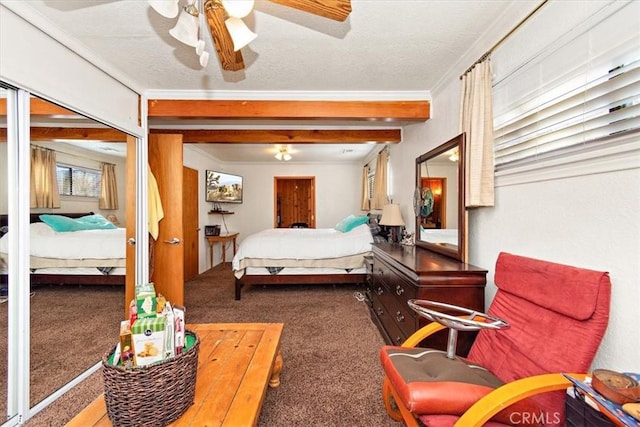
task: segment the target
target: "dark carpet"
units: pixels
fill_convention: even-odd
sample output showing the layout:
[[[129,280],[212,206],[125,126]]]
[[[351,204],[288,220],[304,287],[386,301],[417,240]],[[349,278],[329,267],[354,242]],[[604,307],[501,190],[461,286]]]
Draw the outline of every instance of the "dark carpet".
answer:
[[[378,359],[378,351],[384,343],[370,318],[366,304],[355,297],[364,291],[361,285],[295,285],[257,286],[244,288],[241,301],[234,301],[234,281],[228,263],[224,269],[220,266],[206,272],[185,284],[185,300],[187,323],[244,322],[281,322],[285,324],[280,348],[284,359],[280,388],[268,389],[259,420],[259,426],[398,426],[386,414],[381,397],[382,372]],[[102,392],[101,372],[97,372],[26,423],[30,427],[63,425]],[[113,334],[103,333],[104,337],[95,337],[105,352],[114,344],[112,337],[117,337],[117,320],[121,315],[122,291],[92,290],[88,287],[74,289],[79,293],[74,299],[95,299],[95,292],[115,294],[115,307],[110,307],[111,315],[116,317]],[[97,294],[104,300],[105,294]],[[107,306],[114,305],[110,300]]]

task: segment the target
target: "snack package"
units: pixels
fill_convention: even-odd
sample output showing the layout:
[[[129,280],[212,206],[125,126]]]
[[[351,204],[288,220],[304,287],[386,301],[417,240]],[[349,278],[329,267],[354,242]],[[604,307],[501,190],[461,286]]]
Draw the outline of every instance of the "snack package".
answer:
[[[136,322],[135,321],[137,318],[137,309],[136,300],[134,299],[130,301],[129,310],[129,324],[131,325]]]
[[[120,335],[119,349],[120,353],[119,358],[122,362],[122,366],[126,368],[130,368],[136,366],[135,353],[133,344],[132,333],[130,324],[130,320],[122,320],[120,326]],[[114,363],[117,363],[117,361],[114,356]]]
[[[158,293],[156,297],[156,311],[158,315],[162,314],[165,309],[165,306],[167,302],[165,297],[162,294]]]
[[[153,283],[147,283],[145,284],[136,284],[135,291],[136,302],[137,318],[146,318],[157,317],[157,301],[155,287]]]
[[[133,342],[133,347],[135,350],[135,361],[137,366],[144,366],[164,359],[165,331],[165,317],[145,318],[139,317],[131,327]]]
[[[183,347],[185,346],[185,335],[184,331],[185,325],[185,309],[183,306],[175,305],[173,307],[175,330],[175,354],[178,355],[182,354]]]
[[[173,357],[175,356],[175,318],[172,307],[167,301],[163,311],[161,314],[165,319],[165,343],[164,350],[166,358]]]

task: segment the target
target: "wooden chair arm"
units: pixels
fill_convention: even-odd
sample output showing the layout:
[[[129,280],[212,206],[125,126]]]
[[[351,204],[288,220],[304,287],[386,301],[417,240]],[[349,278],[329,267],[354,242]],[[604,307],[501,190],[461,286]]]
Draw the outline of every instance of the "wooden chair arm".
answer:
[[[490,418],[505,408],[516,402],[537,394],[552,391],[563,390],[573,384],[560,373],[552,373],[528,377],[508,383],[496,389],[479,400],[461,416],[454,426],[475,427],[480,427],[486,423]],[[583,381],[587,374],[570,373],[569,375]]]

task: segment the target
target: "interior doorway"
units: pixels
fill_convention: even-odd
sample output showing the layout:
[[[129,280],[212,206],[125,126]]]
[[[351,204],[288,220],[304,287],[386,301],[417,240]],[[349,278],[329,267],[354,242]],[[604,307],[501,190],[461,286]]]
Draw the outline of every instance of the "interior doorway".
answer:
[[[421,215],[421,225],[423,228],[436,229],[443,229],[447,228],[446,217],[446,204],[447,196],[446,192],[447,184],[447,178],[439,178],[429,177],[421,179],[421,187],[423,190],[423,200],[425,197],[425,190],[427,189],[431,190],[430,196],[432,199],[432,212],[427,215]]]
[[[315,177],[303,176],[290,176],[286,177],[274,177],[274,228],[289,228],[293,225],[314,228],[316,216],[315,211]]]

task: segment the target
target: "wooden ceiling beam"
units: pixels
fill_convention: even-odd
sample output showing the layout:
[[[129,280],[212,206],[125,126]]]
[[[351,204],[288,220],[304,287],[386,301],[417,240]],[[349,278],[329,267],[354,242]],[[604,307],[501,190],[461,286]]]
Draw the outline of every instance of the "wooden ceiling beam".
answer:
[[[226,143],[249,144],[349,144],[372,143],[401,143],[401,129],[385,129],[353,130],[347,129],[313,130],[218,130],[152,129],[150,133],[159,134],[183,134],[183,143]],[[73,128],[51,127],[32,127],[30,131],[31,141],[66,140],[96,140],[108,142],[126,142],[126,134],[116,130],[105,128]],[[6,129],[0,129],[0,142],[6,142],[7,134]]]
[[[378,129],[356,130],[345,129],[317,130],[242,130],[238,129],[228,130],[189,130],[167,129],[153,129],[149,132],[156,134],[161,133],[178,133],[183,135],[183,143],[227,143],[250,144],[348,144],[371,143],[401,143],[401,129]]]
[[[206,119],[252,119],[281,120],[308,119],[372,121],[427,121],[430,117],[430,102],[426,100],[418,101],[267,101],[261,100],[251,101],[229,100],[149,100],[148,117],[153,118]],[[31,98],[31,114],[41,116],[66,116],[81,117],[75,113],[51,103],[37,98]],[[0,99],[0,115],[6,115],[6,99]]]
[[[148,118],[212,119],[254,119],[277,120],[314,120],[318,119],[331,120],[396,121],[427,121],[430,117],[430,102],[425,100],[417,101],[277,101],[255,100],[163,100],[155,99],[148,102]]]
[[[52,127],[31,127],[30,132],[30,137],[31,141],[71,140],[94,140],[108,142],[126,142],[127,134],[110,128],[74,128]],[[0,131],[0,142],[6,142],[7,138],[7,129],[3,127]]]
[[[81,117],[80,115],[65,108],[39,98],[31,97],[30,102],[30,114],[38,116],[54,116],[77,117]],[[7,115],[7,102],[6,98],[0,98],[0,115]]]

